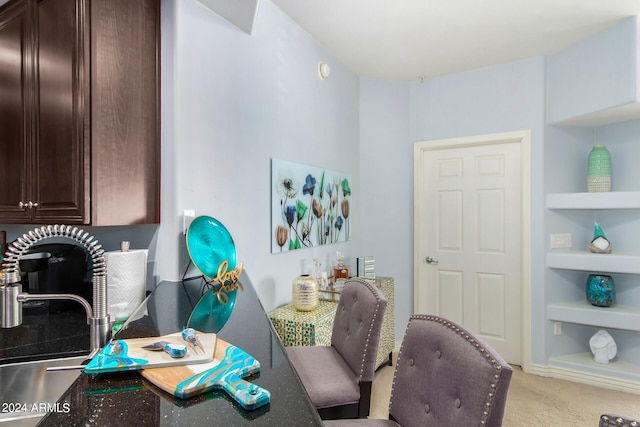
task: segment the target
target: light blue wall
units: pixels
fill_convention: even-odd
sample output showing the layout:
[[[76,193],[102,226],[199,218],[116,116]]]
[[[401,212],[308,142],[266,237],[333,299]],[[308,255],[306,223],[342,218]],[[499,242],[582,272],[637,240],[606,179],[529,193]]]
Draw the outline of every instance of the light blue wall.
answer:
[[[638,37],[638,17],[631,17],[592,36],[584,39],[548,57],[547,89],[547,122],[554,123],[568,120],[584,115],[629,103],[638,100],[637,75],[638,53],[637,49]]]
[[[335,263],[335,251],[342,248],[351,267],[355,271],[355,258],[361,255],[362,223],[359,147],[359,79],[322,49],[313,39],[268,0],[261,2],[251,36],[243,32],[194,0],[164,0],[163,11],[173,27],[173,35],[163,25],[163,39],[168,58],[164,66],[163,85],[164,124],[163,143],[170,151],[163,160],[163,221],[158,234],[158,256],[156,269],[158,277],[175,279],[182,275],[187,258],[184,247],[180,216],[184,209],[195,209],[196,213],[210,215],[220,220],[230,231],[237,245],[238,261],[243,262],[267,310],[291,301],[291,279],[302,273],[311,273],[312,258],[320,257],[326,269]],[[270,161],[272,157],[345,172],[352,175],[354,218],[351,242],[271,255],[271,204]],[[317,76],[318,61],[326,61],[331,67],[331,76],[323,81]]]
[[[544,119],[544,58],[534,58],[426,80],[422,83],[416,82],[411,84],[411,142],[436,139],[531,129],[534,145],[541,145]],[[541,151],[536,158],[541,161]]]
[[[401,341],[410,315],[413,311],[413,245],[412,202],[408,197],[412,194],[413,180],[412,170],[413,166],[412,152],[409,145],[409,84],[367,79],[362,78],[360,87],[360,158],[362,185],[363,228],[362,232],[363,244],[367,255],[375,255],[375,269],[377,275],[394,277],[396,341]]]

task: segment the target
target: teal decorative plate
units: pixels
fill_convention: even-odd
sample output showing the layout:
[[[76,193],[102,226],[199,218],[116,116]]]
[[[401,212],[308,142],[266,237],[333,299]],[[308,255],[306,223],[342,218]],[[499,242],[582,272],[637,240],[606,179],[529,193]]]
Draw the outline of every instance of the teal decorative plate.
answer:
[[[217,276],[219,267],[224,260],[228,260],[228,271],[233,270],[236,265],[236,250],[234,242],[230,234],[223,224],[214,218],[207,216],[199,216],[192,221],[187,231],[186,238],[186,244],[190,258],[196,267],[207,277],[212,279]]]
[[[187,323],[187,326],[206,333],[218,333],[226,323],[230,316],[235,305],[237,293],[237,288],[227,294],[227,300],[226,305],[220,302],[216,293],[219,286],[210,289],[203,295],[194,308]]]

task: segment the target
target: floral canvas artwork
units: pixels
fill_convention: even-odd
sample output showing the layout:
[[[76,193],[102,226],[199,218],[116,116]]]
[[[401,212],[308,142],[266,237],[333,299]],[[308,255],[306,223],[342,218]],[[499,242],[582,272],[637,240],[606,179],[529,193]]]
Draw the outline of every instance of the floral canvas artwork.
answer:
[[[272,253],[277,253],[350,240],[351,179],[350,175],[321,168],[276,159],[272,159]]]

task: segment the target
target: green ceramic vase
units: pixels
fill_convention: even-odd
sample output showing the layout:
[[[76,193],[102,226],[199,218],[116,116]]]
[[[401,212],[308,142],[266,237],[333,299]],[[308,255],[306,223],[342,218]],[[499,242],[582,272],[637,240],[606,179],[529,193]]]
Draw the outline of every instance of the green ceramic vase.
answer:
[[[587,192],[607,192],[611,191],[611,171],[612,171],[610,154],[605,145],[595,145],[591,151],[588,158],[588,165],[587,188]]]

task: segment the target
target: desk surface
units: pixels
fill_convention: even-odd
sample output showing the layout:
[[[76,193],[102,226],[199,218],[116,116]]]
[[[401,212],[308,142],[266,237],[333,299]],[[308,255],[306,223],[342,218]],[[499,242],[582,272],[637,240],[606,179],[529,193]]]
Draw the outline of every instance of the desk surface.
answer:
[[[42,421],[41,426],[98,425],[216,425],[321,426],[322,422],[310,401],[281,344],[258,298],[250,279],[245,270],[240,280],[244,288],[243,292],[239,291],[235,307],[229,320],[218,334],[223,339],[245,350],[261,363],[261,373],[252,381],[271,392],[271,403],[254,411],[246,411],[222,391],[214,391],[185,400],[179,399],[161,390],[146,380],[137,372],[128,372],[91,375],[82,374],[63,395],[58,402],[61,411],[49,413]],[[202,280],[196,279],[182,282],[162,282],[132,316],[115,338],[132,338],[163,335],[180,331],[186,323],[193,307],[197,303],[202,291]]]
[[[326,301],[321,300],[313,311],[300,311],[296,309],[292,303],[280,307],[270,312],[268,317],[278,319],[289,320],[304,323],[312,323],[330,316],[331,318],[335,317],[338,302]]]

